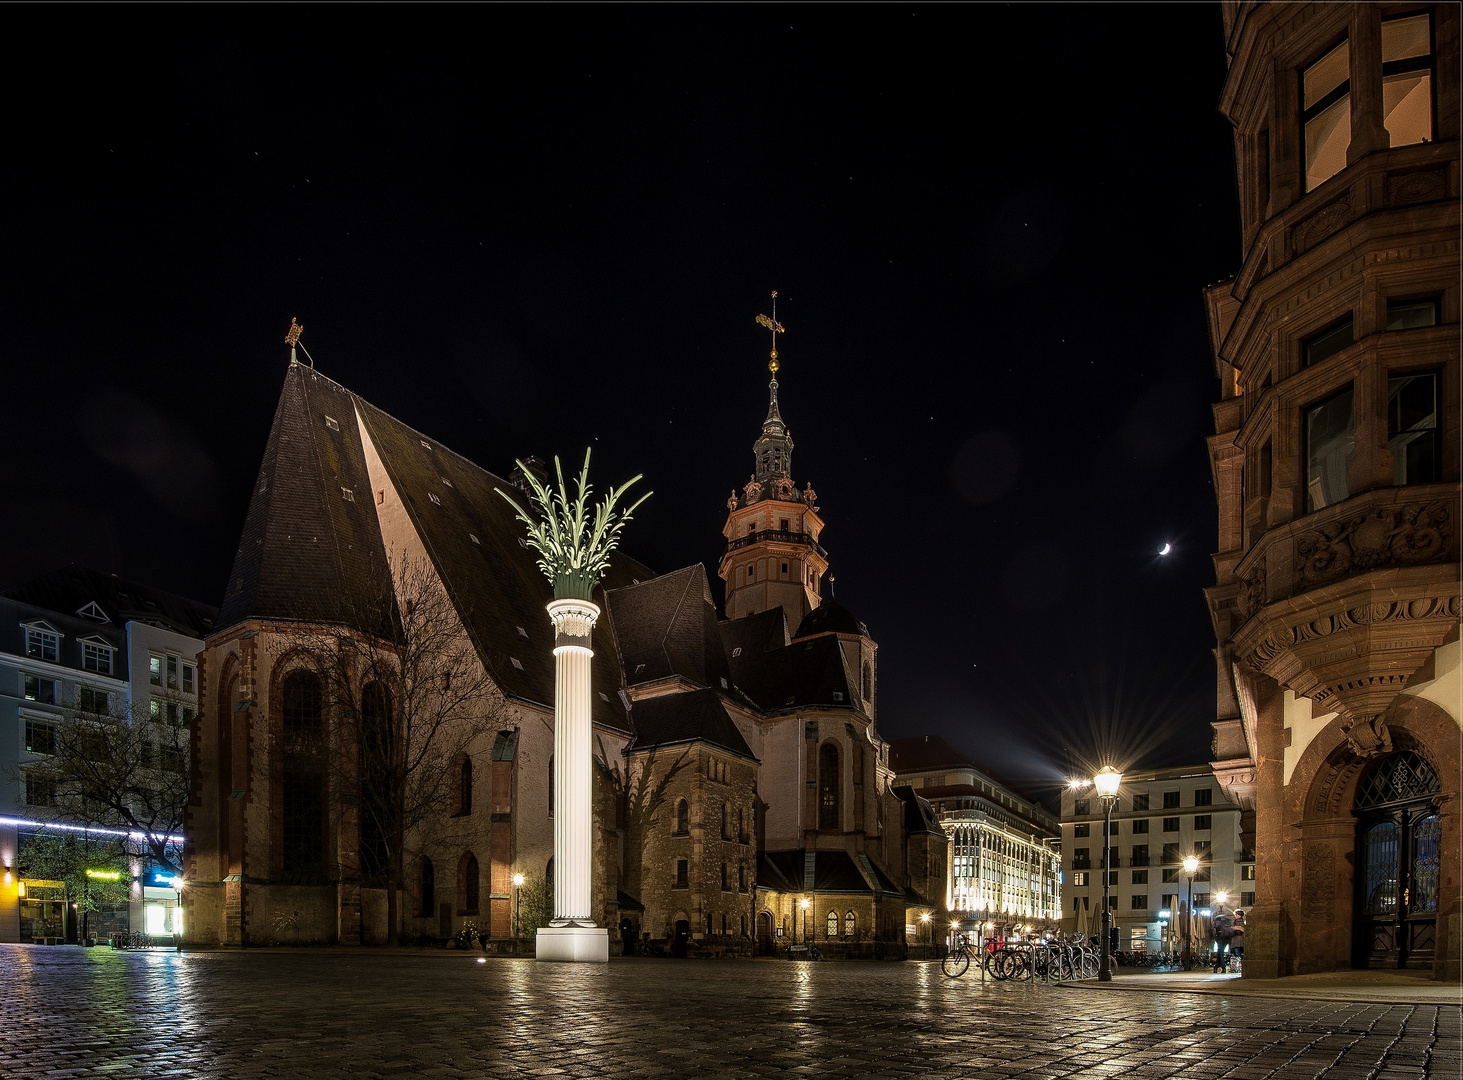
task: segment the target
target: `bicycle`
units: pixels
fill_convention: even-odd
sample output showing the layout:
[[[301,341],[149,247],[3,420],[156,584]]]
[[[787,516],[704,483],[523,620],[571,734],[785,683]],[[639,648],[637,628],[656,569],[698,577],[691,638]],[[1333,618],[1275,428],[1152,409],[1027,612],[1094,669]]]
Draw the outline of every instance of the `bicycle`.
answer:
[[[974,952],[966,935],[960,935],[955,948],[941,961],[942,973],[951,978],[961,977],[969,968]]]

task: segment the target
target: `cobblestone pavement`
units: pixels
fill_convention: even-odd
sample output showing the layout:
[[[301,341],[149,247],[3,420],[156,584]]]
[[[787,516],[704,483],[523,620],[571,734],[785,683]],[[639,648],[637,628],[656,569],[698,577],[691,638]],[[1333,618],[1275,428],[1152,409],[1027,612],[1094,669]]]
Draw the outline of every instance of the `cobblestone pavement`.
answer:
[[[1460,1008],[1452,1006],[1389,1005],[1171,993],[1097,992],[945,979],[936,964],[626,960],[603,966],[538,965],[526,959],[477,962],[469,954],[295,950],[177,954],[0,945],[0,1077],[102,1077],[262,1077],[753,1077],[779,1074],[870,1077],[1205,1078],[1327,1077],[1340,1080],[1460,1076]]]

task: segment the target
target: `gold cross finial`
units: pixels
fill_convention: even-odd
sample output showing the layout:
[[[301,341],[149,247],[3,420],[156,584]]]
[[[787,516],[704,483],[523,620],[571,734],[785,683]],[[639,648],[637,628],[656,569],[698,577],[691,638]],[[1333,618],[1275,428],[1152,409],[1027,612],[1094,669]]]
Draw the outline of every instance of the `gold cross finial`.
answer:
[[[304,328],[296,320],[292,315],[291,324],[285,339],[285,343],[293,348],[297,343]]]
[[[766,328],[773,333],[772,347],[768,368],[775,378],[776,374],[780,367],[776,345],[777,334],[785,333],[785,329],[776,319],[775,303],[778,293],[774,290],[771,294],[773,302],[771,317],[760,314],[755,319],[757,324]]]

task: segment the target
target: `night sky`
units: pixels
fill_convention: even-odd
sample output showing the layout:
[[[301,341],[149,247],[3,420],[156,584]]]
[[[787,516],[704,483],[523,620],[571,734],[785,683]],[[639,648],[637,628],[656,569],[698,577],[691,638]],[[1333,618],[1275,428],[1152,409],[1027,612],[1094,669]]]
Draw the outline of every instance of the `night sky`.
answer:
[[[1206,762],[1213,709],[1212,638],[1201,590],[1211,582],[1216,519],[1204,441],[1216,395],[1200,289],[1237,269],[1239,233],[1229,126],[1215,109],[1225,68],[1218,6],[1025,7],[245,8],[16,9],[4,80],[9,151],[3,170],[4,469],[0,469],[0,585],[76,561],[219,604],[288,359],[282,335],[295,315],[320,371],[501,476],[525,454],[579,456],[590,443],[601,482],[643,472],[655,494],[627,531],[626,549],[661,572],[704,560],[715,580],[728,492],[747,481],[767,399],[767,333],[753,323],[779,289],[781,406],[795,438],[794,477],[818,490],[838,599],[866,621],[880,646],[880,730],[888,737],[936,732],[1033,788],[1110,757],[1125,766]]]

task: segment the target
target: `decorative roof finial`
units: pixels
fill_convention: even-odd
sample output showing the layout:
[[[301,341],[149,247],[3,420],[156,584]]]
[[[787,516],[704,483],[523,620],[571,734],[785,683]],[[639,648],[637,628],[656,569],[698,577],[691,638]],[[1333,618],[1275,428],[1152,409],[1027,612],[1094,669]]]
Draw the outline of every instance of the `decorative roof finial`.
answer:
[[[304,328],[302,325],[297,322],[296,318],[291,316],[291,324],[285,338],[285,343],[291,347],[291,362],[296,362],[296,347]]]
[[[760,314],[756,318],[757,324],[766,328],[772,332],[772,347],[768,366],[775,383],[776,375],[780,367],[776,345],[777,334],[785,332],[784,328],[776,319],[776,305],[777,291],[773,290],[771,294],[773,303],[772,307],[773,315],[770,317]]]

